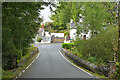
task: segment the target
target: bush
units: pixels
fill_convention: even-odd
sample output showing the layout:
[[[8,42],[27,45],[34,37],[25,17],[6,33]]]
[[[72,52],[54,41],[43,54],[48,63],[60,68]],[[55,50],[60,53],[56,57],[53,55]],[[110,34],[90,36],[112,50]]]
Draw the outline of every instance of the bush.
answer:
[[[37,42],[41,42],[42,38],[40,37],[38,37],[37,40]]]
[[[65,28],[61,26],[57,29],[62,30]]]
[[[69,36],[69,32],[67,31],[64,32],[64,38],[65,36],[68,37]]]
[[[71,47],[74,46],[74,43],[62,43],[62,48],[69,49],[73,48]]]
[[[120,62],[118,63],[117,61],[116,64],[117,68],[116,66],[117,70],[116,68],[116,78],[118,78],[119,80],[120,76]]]
[[[103,64],[103,63],[106,64],[106,61],[113,60],[114,55],[112,55],[116,52],[114,50],[117,46],[118,32],[117,28],[113,27],[110,27],[106,30],[108,31],[104,31],[99,34],[96,36],[90,39],[86,40],[80,40],[78,37],[75,43],[76,44],[78,45],[76,47],[78,51],[80,51],[83,56],[83,58],[87,60],[90,59],[88,60],[92,62],[94,61],[99,62],[100,65],[100,63]],[[96,58],[93,58],[94,57]]]

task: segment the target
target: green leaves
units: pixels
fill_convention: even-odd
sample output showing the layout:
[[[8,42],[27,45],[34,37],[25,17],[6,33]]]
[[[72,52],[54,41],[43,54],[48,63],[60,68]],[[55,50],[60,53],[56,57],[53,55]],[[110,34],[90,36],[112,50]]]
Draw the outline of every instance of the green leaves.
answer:
[[[108,61],[113,60],[113,56],[114,58],[113,54],[115,53],[114,48],[118,47],[117,46],[118,32],[117,33],[118,29],[119,28],[113,27],[109,27],[108,29],[103,32],[102,32],[95,37],[92,38],[87,40],[81,40],[78,38],[75,43],[78,44],[76,47],[78,51],[81,51],[81,54],[85,56],[82,57],[88,60],[88,57],[90,61],[94,61],[94,60],[99,63],[105,64],[107,60]],[[98,59],[102,58],[101,59],[101,60]],[[96,61],[95,59],[96,57]]]
[[[103,27],[107,27],[107,26],[115,24],[114,21],[115,23],[115,15],[112,15],[112,12],[115,13],[114,9],[111,13],[109,9],[109,8],[114,7],[114,4],[109,2],[103,2],[105,3],[99,2],[90,2],[88,3],[83,3],[82,6],[83,6],[82,9],[83,13],[82,14],[83,23],[82,21],[83,27],[83,29],[81,29],[85,32],[88,32],[90,29],[91,33],[91,36],[95,36],[96,35],[100,32]],[[82,32],[80,32],[81,31],[80,27],[76,29],[79,31],[78,33],[78,35]],[[80,29],[80,31],[78,30]]]
[[[19,2],[21,3],[15,2],[11,2],[13,3],[7,2],[3,2],[2,5],[2,27],[3,25],[2,30],[2,41],[3,47],[2,45],[3,59],[3,63],[6,65],[3,65],[3,67],[13,63],[10,62],[14,62],[15,64],[15,61],[12,61],[12,58],[8,56],[11,55],[13,57],[17,59],[21,59],[20,58],[25,55],[30,43],[34,42],[33,41],[32,39],[37,32],[37,31],[42,20],[43,19],[39,17],[39,13],[41,9],[43,9],[42,5],[46,5],[45,6],[49,4],[50,3],[38,3],[32,2],[34,3],[28,2],[29,3]],[[6,61],[11,60],[8,62]],[[10,64],[5,64],[8,63]]]
[[[52,21],[53,19],[53,21],[55,25],[55,26],[59,26],[60,28],[60,26],[65,27],[62,29],[67,29],[67,23],[70,23],[70,21],[72,18],[74,22],[80,21],[79,20],[79,14],[81,10],[80,9],[81,4],[76,2],[61,2],[60,1],[59,6],[58,5],[55,11],[55,14],[54,14],[50,17]]]

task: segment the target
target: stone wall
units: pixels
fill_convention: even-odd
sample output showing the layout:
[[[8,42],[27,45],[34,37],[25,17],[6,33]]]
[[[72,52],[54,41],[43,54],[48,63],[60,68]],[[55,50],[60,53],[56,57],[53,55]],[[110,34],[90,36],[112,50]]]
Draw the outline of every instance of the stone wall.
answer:
[[[109,68],[103,65],[96,65],[87,61],[82,59],[77,56],[62,48],[61,50],[60,50],[62,54],[68,57],[72,60],[73,60],[73,62],[80,66],[85,68],[93,72],[95,72],[101,75],[103,74],[107,77],[108,76]]]

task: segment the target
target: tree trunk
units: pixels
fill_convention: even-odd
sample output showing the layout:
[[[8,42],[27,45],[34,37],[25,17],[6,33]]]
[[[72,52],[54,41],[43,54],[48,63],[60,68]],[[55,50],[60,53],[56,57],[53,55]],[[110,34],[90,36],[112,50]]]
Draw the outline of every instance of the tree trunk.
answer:
[[[11,57],[11,68],[16,68],[16,59],[13,54]]]

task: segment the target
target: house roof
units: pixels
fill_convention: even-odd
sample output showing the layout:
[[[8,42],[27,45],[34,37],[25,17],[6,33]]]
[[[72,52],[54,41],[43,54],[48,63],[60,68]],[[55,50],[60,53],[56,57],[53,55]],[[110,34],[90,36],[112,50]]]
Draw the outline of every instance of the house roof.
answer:
[[[44,31],[44,28],[39,28],[39,30],[40,32]]]
[[[77,26],[81,26],[80,22],[72,22],[74,23],[70,23],[70,28],[77,28]]]

